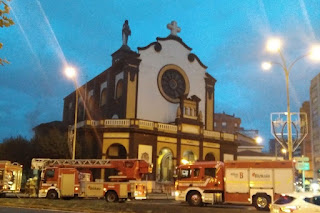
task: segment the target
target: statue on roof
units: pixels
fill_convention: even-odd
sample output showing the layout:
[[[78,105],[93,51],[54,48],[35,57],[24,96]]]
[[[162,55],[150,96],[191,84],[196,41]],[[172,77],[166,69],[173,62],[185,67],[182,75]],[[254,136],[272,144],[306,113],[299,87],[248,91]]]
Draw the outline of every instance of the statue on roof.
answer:
[[[128,20],[125,20],[124,25],[123,23],[122,34],[123,45],[127,46],[128,38],[130,34],[131,36],[131,31],[129,27]]]

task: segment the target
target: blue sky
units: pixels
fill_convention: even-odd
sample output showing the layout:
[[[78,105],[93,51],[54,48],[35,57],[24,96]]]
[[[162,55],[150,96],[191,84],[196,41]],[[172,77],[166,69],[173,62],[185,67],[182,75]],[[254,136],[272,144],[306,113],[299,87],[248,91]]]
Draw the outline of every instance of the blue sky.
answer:
[[[4,138],[20,135],[29,138],[33,135],[32,128],[38,124],[55,120],[62,120],[63,98],[74,90],[73,84],[62,75],[63,67],[67,62],[74,65],[81,73],[79,79],[81,83],[93,78],[111,65],[111,55],[122,45],[121,32],[123,21],[128,19],[132,34],[129,38],[129,46],[134,50],[155,41],[157,37],[166,37],[170,32],[165,26],[174,19],[182,31],[178,34],[207,67],[208,72],[217,79],[215,91],[215,112],[220,113],[234,114],[242,119],[242,126],[247,129],[258,129],[266,144],[272,136],[270,132],[270,112],[286,112],[286,97],[284,73],[280,68],[274,67],[271,72],[263,72],[260,67],[262,61],[267,60],[279,61],[279,56],[273,56],[266,52],[264,46],[268,36],[280,36],[284,42],[283,51],[287,60],[291,61],[307,52],[312,43],[320,43],[320,0],[303,0],[270,0],[266,1],[250,0],[185,0],[181,1],[165,0],[158,1],[150,0],[133,1],[125,0],[35,0],[31,1],[21,0],[13,0],[9,3],[12,9],[11,16],[16,24],[8,28],[0,28],[0,40],[4,45],[0,52],[0,57],[9,60],[11,64],[0,67],[0,142]],[[298,111],[303,102],[309,100],[309,92],[310,80],[320,72],[319,65],[305,58],[297,63],[290,74],[291,111]]]

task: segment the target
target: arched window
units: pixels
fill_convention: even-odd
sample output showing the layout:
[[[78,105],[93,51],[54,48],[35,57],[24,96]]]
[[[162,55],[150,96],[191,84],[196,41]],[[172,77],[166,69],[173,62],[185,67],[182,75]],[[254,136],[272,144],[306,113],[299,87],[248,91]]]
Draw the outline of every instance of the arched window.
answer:
[[[215,157],[213,153],[211,152],[209,153],[207,153],[205,157],[205,161],[215,161]]]
[[[75,110],[73,106],[73,104],[74,103],[70,102],[68,108],[68,116],[67,120],[68,118],[68,123],[73,123],[74,121],[74,110]]]
[[[108,158],[113,159],[126,159],[127,157],[127,153],[126,148],[122,145],[118,143],[116,143],[112,144],[107,150],[107,153],[106,154]]]
[[[183,154],[183,159],[184,159],[190,162],[195,162],[196,161],[196,157],[192,151],[188,150],[187,152],[186,150]]]
[[[116,114],[115,113],[112,117],[112,119],[119,119],[119,116]]]
[[[91,96],[89,99],[88,103],[88,107],[89,111],[90,112],[94,111],[94,98]]]
[[[122,79],[117,82],[116,91],[116,99],[119,99],[123,94],[123,80]]]
[[[107,102],[107,90],[108,89],[104,88],[101,93],[100,100],[100,106],[102,106],[106,104]]]
[[[78,114],[77,118],[78,116],[78,121],[80,121],[84,120],[84,112],[85,114],[84,109],[84,105],[82,99],[80,102],[79,100],[78,109]]]

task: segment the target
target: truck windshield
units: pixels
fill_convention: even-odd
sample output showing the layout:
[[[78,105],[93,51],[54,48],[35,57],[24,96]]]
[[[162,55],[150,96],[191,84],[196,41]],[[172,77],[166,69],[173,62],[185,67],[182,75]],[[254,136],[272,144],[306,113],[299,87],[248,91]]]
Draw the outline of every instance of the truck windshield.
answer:
[[[180,169],[179,174],[179,179],[190,178],[191,176],[191,169]]]
[[[216,172],[216,168],[205,168],[205,176],[209,177],[213,177],[213,178],[217,175],[215,174]]]
[[[46,170],[45,174],[45,178],[50,178],[54,177],[54,169],[48,169],[50,170]]]

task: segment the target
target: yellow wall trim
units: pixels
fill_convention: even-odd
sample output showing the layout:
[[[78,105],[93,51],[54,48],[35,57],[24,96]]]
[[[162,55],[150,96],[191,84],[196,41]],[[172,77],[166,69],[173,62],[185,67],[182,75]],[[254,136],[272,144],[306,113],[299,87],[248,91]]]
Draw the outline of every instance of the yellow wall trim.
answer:
[[[123,133],[121,132],[105,132],[107,133],[103,133],[103,138],[129,138],[129,136],[130,136],[128,132]]]
[[[199,146],[199,141],[194,140],[182,139],[181,140],[181,144],[190,145],[195,146]]]
[[[177,143],[177,138],[166,137],[162,136],[158,136],[157,139],[159,141],[170,143]]]
[[[172,151],[173,157],[176,157],[177,155],[177,145],[175,144],[169,143],[157,142],[157,155],[159,155],[160,151],[164,148],[168,148]]]
[[[136,100],[136,83],[137,75],[135,75],[134,80],[135,81],[131,81],[130,78],[130,72],[128,72],[128,76],[127,91],[127,95],[126,112],[126,118],[135,118],[135,114]]]
[[[220,144],[216,143],[208,142],[204,142],[203,145],[204,147],[219,148],[220,148]]]
[[[182,124],[182,129],[181,131],[183,132],[196,134],[200,134],[200,126],[193,125],[187,124]]]

